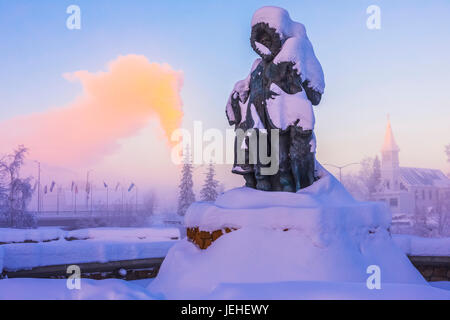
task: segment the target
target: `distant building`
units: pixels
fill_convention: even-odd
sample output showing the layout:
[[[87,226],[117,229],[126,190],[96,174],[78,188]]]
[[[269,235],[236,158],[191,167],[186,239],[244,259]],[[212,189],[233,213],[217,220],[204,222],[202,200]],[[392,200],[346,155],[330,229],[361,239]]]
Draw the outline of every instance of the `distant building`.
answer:
[[[394,215],[403,214],[412,215],[421,212],[431,213],[443,210],[444,201],[448,202],[450,198],[450,178],[445,175],[442,171],[435,169],[401,167],[399,160],[399,148],[394,138],[390,121],[388,119],[384,143],[381,152],[382,156],[381,167],[382,186],[380,191],[374,194],[374,200],[386,202]]]

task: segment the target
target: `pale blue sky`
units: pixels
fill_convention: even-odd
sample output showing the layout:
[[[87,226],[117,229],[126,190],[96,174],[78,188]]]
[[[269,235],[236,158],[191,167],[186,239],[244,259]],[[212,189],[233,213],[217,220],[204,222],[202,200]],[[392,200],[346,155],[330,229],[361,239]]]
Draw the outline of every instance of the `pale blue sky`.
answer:
[[[390,113],[395,136],[401,149],[401,163],[408,166],[448,168],[444,154],[444,145],[450,143],[450,4],[448,0],[415,1],[399,0],[395,1],[359,0],[334,1],[330,0],[257,1],[251,0],[205,1],[101,0],[38,0],[0,0],[0,63],[0,121],[19,115],[42,111],[54,106],[61,106],[73,100],[80,92],[81,87],[62,78],[63,73],[83,69],[92,72],[104,70],[107,62],[125,54],[143,54],[152,62],[164,62],[184,72],[185,79],[182,93],[185,113],[184,125],[189,128],[194,120],[202,120],[205,127],[227,128],[223,107],[234,82],[246,76],[256,55],[249,46],[250,19],[255,10],[264,5],[277,5],[286,8],[294,19],[304,24],[325,72],[327,88],[322,104],[316,108],[319,161],[340,164],[357,161],[363,157],[375,155],[381,147],[386,121],[386,113]],[[78,4],[82,11],[82,29],[75,31],[66,30],[66,7],[71,4]],[[366,25],[366,8],[372,4],[380,5],[382,15],[381,30],[367,30]]]

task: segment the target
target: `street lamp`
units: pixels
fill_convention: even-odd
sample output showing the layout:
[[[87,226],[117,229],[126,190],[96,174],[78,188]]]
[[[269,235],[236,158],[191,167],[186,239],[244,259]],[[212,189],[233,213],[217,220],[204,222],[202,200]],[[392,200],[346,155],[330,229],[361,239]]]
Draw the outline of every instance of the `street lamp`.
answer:
[[[339,169],[339,181],[342,182],[342,169],[343,169],[350,166],[354,165],[358,165],[361,163],[351,163],[341,166],[339,166],[331,164],[324,164],[324,166],[329,166]]]
[[[38,215],[40,212],[40,190],[41,186],[40,184],[41,168],[41,163],[38,161],[34,160],[38,165],[38,190],[37,205],[37,209]]]

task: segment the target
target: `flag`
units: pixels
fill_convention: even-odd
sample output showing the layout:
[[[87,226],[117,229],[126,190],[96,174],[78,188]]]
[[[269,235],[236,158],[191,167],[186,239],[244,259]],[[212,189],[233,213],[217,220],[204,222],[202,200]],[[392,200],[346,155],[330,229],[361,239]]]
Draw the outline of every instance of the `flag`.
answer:
[[[74,185],[75,187],[74,181],[72,181],[71,188],[72,193],[74,190]]]
[[[79,186],[75,185],[75,194],[78,194],[78,187]]]
[[[47,194],[47,185],[45,185],[44,190],[44,194]]]
[[[108,184],[107,186],[106,182],[104,182],[104,187],[107,188],[108,188]]]
[[[39,182],[35,182],[33,189],[32,190],[34,194],[35,191],[37,187],[38,183]]]
[[[135,184],[133,182],[128,189],[128,193],[129,192],[134,188]]]
[[[120,181],[119,183],[117,183],[115,190],[116,191],[117,191],[120,185]]]
[[[86,193],[89,194],[90,192],[90,184],[88,181],[86,184]]]
[[[53,190],[55,186],[55,182],[53,180],[50,187],[50,192],[53,192]]]

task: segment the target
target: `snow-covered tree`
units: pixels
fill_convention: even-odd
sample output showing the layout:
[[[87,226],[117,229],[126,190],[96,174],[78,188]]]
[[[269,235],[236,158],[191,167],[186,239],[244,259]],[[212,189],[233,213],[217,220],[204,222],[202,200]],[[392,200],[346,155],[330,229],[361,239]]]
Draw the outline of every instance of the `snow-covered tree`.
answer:
[[[35,220],[33,216],[26,211],[32,196],[33,192],[31,185],[31,178],[20,178],[20,170],[24,162],[25,156],[28,149],[21,145],[11,154],[7,155],[0,159],[0,210],[7,225],[11,227],[35,227]]]
[[[446,149],[447,161],[450,162],[450,144],[446,146]]]
[[[342,183],[347,190],[351,193],[354,198],[360,201],[365,201],[369,199],[370,198],[370,194],[367,187],[364,182],[364,181],[361,177],[360,173],[356,173],[350,173],[343,175],[342,179]]]
[[[195,195],[193,191],[193,181],[192,174],[193,168],[188,148],[186,148],[183,159],[183,164],[181,180],[179,187],[178,209],[177,211],[179,215],[184,216],[188,208],[195,200]]]
[[[381,183],[381,168],[380,161],[378,157],[373,158],[367,157],[360,162],[361,166],[360,170],[354,174],[349,174],[345,175],[342,182],[346,188],[353,196],[359,200],[370,200],[373,193],[377,192],[379,190]]]
[[[367,183],[368,183],[368,188],[370,193],[372,194],[378,191],[378,189],[381,183],[381,165],[378,156],[376,156],[372,163],[372,169],[370,177]]]
[[[154,214],[157,202],[157,198],[155,193],[154,191],[150,191],[146,193],[143,200],[144,214],[146,216],[150,216]]]
[[[206,174],[206,178],[204,184],[200,193],[202,202],[203,201],[215,201],[218,195],[218,193],[217,189],[219,184],[217,180],[214,179],[215,175],[215,169],[213,164],[212,161],[209,165],[208,170]]]

